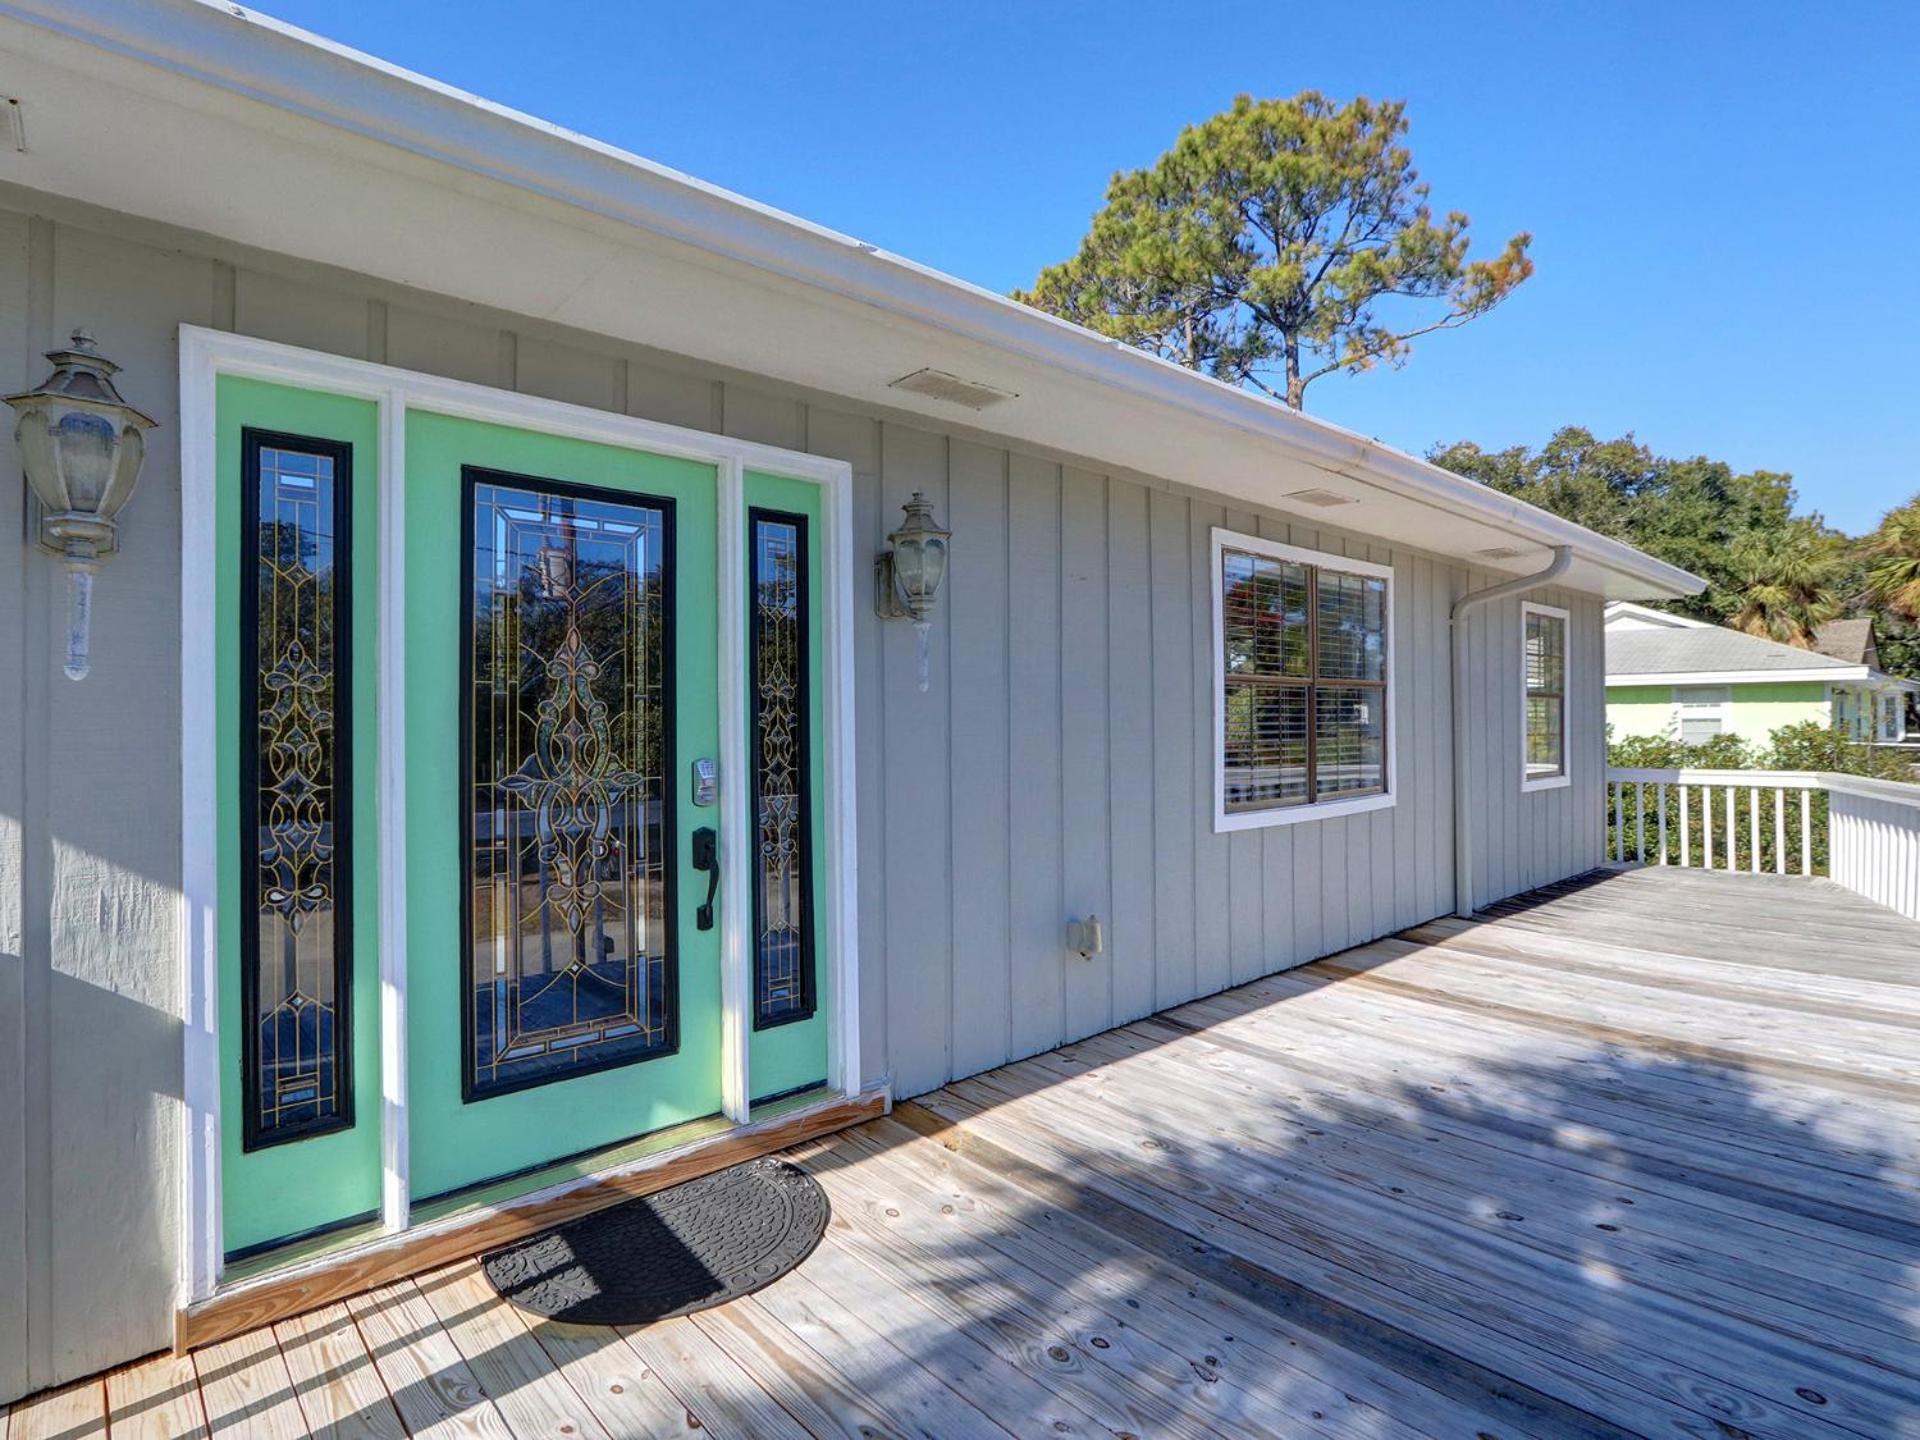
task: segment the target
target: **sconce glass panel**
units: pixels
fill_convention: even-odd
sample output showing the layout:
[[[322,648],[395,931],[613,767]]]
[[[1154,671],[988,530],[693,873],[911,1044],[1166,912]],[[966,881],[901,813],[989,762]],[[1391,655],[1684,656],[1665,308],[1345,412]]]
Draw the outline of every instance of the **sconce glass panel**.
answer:
[[[351,448],[341,443],[249,429],[243,432],[242,696],[242,871],[250,902],[241,955],[245,1096],[244,1143],[248,1150],[352,1125],[349,1026],[352,941],[349,850],[350,743],[343,717],[349,714],[349,536]]]
[[[805,517],[755,509],[750,513],[752,602],[750,627],[754,821],[756,828],[754,891],[754,1026],[763,1029],[808,1018],[815,1013],[815,964],[812,915],[809,714],[807,523]]]

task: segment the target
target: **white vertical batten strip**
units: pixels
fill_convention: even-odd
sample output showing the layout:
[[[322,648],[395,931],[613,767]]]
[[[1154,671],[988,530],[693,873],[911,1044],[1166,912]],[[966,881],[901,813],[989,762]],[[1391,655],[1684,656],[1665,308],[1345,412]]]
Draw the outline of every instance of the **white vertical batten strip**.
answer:
[[[179,1262],[182,1304],[210,1296],[218,1284],[222,1257],[220,1057],[218,963],[217,638],[216,634],[217,518],[216,425],[213,359],[198,331],[184,326],[178,339],[181,392],[180,478],[181,496],[181,724],[182,880],[179,916],[183,977],[183,1205],[187,1223]]]
[[[748,685],[746,525],[743,466],[737,457],[728,457],[717,466],[717,534],[718,694],[720,742],[718,811],[720,883],[718,922],[720,928],[722,1017],[722,1112],[735,1123],[747,1122],[751,1105],[750,1047],[752,990],[749,960],[751,830],[748,801],[751,785],[747,738]],[[669,783],[685,784],[685,776],[673,776]]]
[[[407,884],[405,572],[406,396],[397,386],[379,398],[378,668],[379,672],[378,765],[379,941],[382,1183],[381,1214],[383,1228],[392,1234],[408,1227],[410,1211],[410,1148],[408,1107],[407,954]]]
[[[858,804],[855,735],[854,627],[856,584],[863,570],[854,544],[851,467],[844,467],[824,485],[823,574],[820,587],[826,603],[824,623],[827,718],[824,762],[827,795],[832,807],[827,837],[831,903],[830,952],[834,1022],[829,1025],[829,1076],[849,1096],[861,1090],[857,845]]]

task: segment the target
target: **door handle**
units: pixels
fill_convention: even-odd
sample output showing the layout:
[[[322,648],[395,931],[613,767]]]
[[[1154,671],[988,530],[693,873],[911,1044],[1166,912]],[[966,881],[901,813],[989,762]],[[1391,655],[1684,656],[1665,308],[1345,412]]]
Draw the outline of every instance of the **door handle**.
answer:
[[[716,831],[710,827],[699,827],[692,833],[692,863],[696,869],[705,871],[708,876],[708,888],[704,902],[698,907],[696,917],[697,930],[706,931],[712,929],[714,922],[713,906],[720,878]]]

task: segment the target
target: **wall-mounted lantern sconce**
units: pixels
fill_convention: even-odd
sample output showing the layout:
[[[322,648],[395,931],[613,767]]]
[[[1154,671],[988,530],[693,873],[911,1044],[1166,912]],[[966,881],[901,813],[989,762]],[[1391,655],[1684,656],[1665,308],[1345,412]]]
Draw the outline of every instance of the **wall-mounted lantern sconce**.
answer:
[[[99,560],[117,549],[115,517],[131,496],[144,459],[144,432],[157,423],[122,400],[111,378],[119,367],[99,354],[88,331],[75,330],[69,347],[46,352],[54,372],[35,389],[4,398],[18,414],[15,432],[27,479],[43,508],[39,542],[43,549],[63,557],[69,576],[69,617],[65,674],[78,681],[88,675],[92,584]]]
[[[878,555],[875,562],[876,612],[883,620],[912,619],[918,641],[918,687],[923,692],[929,688],[928,653],[931,618],[944,577],[951,532],[940,528],[923,493],[917,490],[903,507],[906,517],[902,525],[888,536],[889,549]]]

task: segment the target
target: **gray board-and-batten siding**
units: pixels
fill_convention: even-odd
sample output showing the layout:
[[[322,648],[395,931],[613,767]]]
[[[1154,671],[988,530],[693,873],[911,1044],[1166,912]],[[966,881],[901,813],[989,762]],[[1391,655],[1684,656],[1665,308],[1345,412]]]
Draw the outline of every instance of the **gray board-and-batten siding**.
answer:
[[[917,690],[913,632],[856,608],[859,890],[865,1068],[905,1096],[1450,911],[1452,892],[1447,615],[1453,597],[1504,576],[1304,520],[1225,507],[1206,492],[1204,455],[1177,479],[1115,473],[996,442],[986,430],[897,415],[7,187],[0,187],[0,375],[15,390],[43,378],[42,351],[82,324],[124,368],[125,393],[161,422],[116,555],[97,582],[93,676],[77,686],[60,676],[58,568],[23,544],[0,548],[0,670],[24,681],[0,688],[0,1214],[0,1292],[23,1302],[0,1306],[0,1393],[17,1393],[165,1344],[174,1286],[180,1086],[177,326],[198,324],[845,459],[855,468],[855,534],[877,551],[913,489],[924,489],[954,533],[951,570],[932,635],[932,688]],[[1226,835],[1212,833],[1209,531],[1217,525],[1394,566],[1399,804],[1370,814]],[[1552,588],[1535,597],[1571,609],[1570,788],[1520,791],[1519,602],[1474,617],[1468,663],[1476,896],[1486,901],[1586,869],[1602,858],[1602,649],[1599,599]],[[1107,954],[1083,962],[1064,945],[1066,920],[1092,911],[1106,921]],[[0,507],[22,514],[19,468],[3,468]]]

